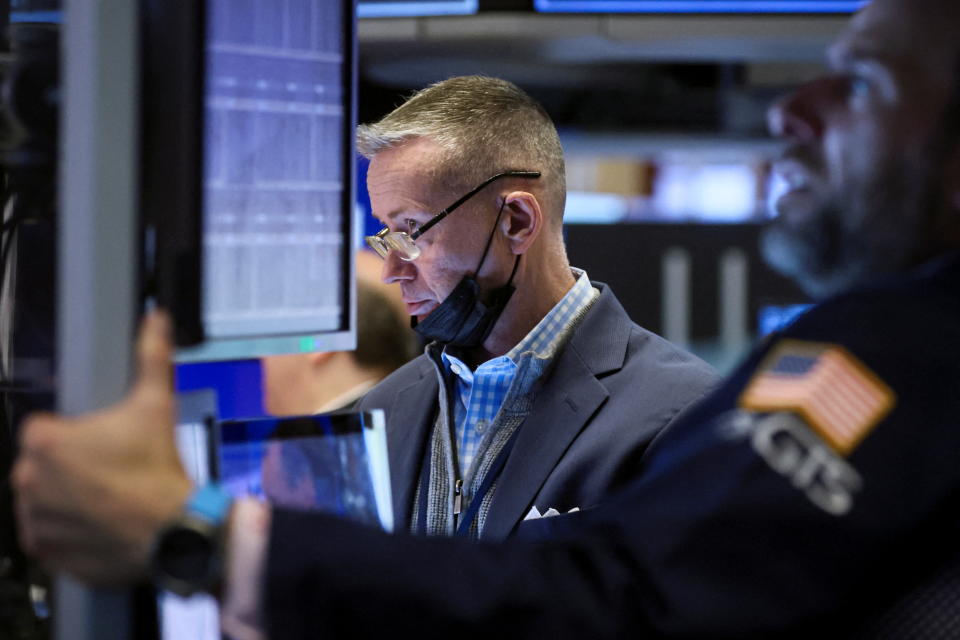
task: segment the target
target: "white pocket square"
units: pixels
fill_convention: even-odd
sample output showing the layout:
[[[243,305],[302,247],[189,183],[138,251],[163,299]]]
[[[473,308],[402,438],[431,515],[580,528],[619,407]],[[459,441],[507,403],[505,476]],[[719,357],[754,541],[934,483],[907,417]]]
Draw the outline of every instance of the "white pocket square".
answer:
[[[524,520],[539,519],[537,518],[557,516],[562,514],[556,509],[551,507],[545,512],[541,514],[536,506],[532,506],[530,510],[525,516]],[[580,511],[579,507],[574,507],[565,513],[574,513]]]

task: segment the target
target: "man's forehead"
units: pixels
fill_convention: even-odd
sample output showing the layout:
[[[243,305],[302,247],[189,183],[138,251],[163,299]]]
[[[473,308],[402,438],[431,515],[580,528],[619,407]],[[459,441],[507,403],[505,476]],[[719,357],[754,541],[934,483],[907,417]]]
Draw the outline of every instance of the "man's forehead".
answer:
[[[442,161],[444,149],[436,142],[425,136],[409,138],[381,150],[371,160],[371,166],[379,165],[394,168],[408,168],[417,173],[422,173],[424,168],[435,166]]]
[[[918,63],[924,66],[935,64],[948,65],[952,68],[958,50],[956,34],[960,28],[960,3],[955,0],[873,0],[869,5],[852,18],[847,28],[828,52],[829,62],[834,66],[843,66],[852,60],[873,59],[892,65],[901,64],[912,66]]]
[[[374,209],[373,215],[383,221],[402,215],[410,215],[429,210],[432,202],[436,197],[436,188],[432,164],[433,150],[421,145],[402,145],[397,147],[383,151],[372,159],[367,177],[368,189]]]

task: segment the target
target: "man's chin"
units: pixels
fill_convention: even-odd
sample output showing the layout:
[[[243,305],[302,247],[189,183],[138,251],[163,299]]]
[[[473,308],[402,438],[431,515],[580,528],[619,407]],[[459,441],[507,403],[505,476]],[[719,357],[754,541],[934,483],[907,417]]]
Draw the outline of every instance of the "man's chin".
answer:
[[[776,215],[775,220],[770,224],[784,228],[801,228],[817,224],[823,211],[823,201],[811,187],[792,190],[782,194],[772,206]]]
[[[771,224],[761,234],[760,248],[764,259],[771,268],[793,281],[813,300],[822,300],[856,286],[863,278],[862,264],[835,256],[829,248],[837,239],[828,237],[828,233],[821,228],[822,234],[812,233],[805,229],[806,233],[794,233],[798,229]]]
[[[417,303],[407,304],[407,312],[411,317],[415,317],[419,321],[421,321],[427,317],[435,309],[437,305],[431,301],[423,301]]]

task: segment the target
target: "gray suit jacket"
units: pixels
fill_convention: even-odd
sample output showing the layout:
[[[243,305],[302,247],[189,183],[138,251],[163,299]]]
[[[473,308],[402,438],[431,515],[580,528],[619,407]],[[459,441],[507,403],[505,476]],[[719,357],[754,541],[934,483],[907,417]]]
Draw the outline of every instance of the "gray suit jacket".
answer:
[[[653,438],[672,423],[680,412],[700,398],[719,380],[709,365],[632,322],[607,285],[593,283],[602,293],[545,372],[531,413],[521,426],[519,436],[500,476],[481,538],[499,541],[516,529],[533,505],[542,513],[552,507],[563,513],[575,507],[585,509],[596,505],[641,472],[641,457]],[[408,531],[421,465],[437,407],[439,392],[435,368],[426,355],[420,356],[389,376],[366,395],[359,409],[385,409],[396,531]]]

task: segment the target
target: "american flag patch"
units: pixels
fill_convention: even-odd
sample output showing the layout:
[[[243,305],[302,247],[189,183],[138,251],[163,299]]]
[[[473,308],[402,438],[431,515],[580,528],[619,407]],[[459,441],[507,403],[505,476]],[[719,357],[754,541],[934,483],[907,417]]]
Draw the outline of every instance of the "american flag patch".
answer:
[[[839,345],[783,340],[768,355],[739,398],[739,407],[756,412],[791,411],[799,415],[839,454],[847,456],[871,430],[882,420],[895,404],[895,394],[886,384],[850,353]]]

